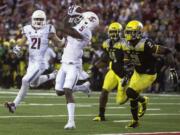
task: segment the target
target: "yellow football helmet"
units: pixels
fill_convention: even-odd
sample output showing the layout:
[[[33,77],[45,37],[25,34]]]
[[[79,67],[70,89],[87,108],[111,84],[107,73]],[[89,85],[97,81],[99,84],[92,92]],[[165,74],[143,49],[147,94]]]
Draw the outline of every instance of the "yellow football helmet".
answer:
[[[135,20],[128,22],[127,26],[126,24],[124,35],[125,33],[125,38],[127,41],[139,39],[142,37],[142,32],[143,26],[141,22],[136,20]]]
[[[117,22],[114,22],[110,24],[108,28],[108,35],[110,39],[115,40],[119,39],[120,38],[122,29],[123,29],[121,24]]]

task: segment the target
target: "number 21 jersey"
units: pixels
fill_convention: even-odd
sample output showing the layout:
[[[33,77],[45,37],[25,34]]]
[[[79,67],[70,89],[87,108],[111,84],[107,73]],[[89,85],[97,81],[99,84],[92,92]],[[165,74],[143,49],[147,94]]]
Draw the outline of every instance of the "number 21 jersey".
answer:
[[[27,38],[29,46],[28,45],[29,55],[29,61],[32,62],[36,62],[40,63],[44,62],[44,56],[46,51],[48,47],[49,38],[48,37],[50,33],[54,33],[56,32],[54,26],[53,26],[49,24],[47,25],[46,25],[40,29],[35,29],[30,25],[28,25],[24,26],[22,32]]]

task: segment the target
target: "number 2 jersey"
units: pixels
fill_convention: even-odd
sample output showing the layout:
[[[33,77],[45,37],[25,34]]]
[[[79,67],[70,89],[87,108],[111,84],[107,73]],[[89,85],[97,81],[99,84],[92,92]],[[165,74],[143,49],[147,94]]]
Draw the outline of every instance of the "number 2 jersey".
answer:
[[[138,73],[147,74],[155,74],[156,72],[156,65],[157,61],[155,56],[152,54],[156,53],[153,48],[154,48],[155,45],[153,41],[147,38],[143,38],[134,46],[129,43],[126,47],[128,48],[123,48],[123,49],[128,56],[129,56],[130,60],[134,65],[136,70]],[[156,50],[156,52],[158,48],[157,46]]]
[[[54,26],[49,24],[41,28],[36,30],[37,29],[34,29],[31,25],[27,25],[23,27],[22,32],[26,37],[28,41],[29,47],[28,45],[29,57],[29,62],[33,62],[44,63],[44,59],[45,53],[48,47],[49,39],[48,37],[50,33],[54,33],[56,32]]]

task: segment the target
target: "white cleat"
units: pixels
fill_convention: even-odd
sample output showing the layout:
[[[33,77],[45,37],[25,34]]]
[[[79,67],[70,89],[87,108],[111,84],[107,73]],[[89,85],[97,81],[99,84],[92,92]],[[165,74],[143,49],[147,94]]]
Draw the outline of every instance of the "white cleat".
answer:
[[[68,130],[75,129],[76,128],[75,123],[76,122],[68,122],[64,127],[64,129]]]

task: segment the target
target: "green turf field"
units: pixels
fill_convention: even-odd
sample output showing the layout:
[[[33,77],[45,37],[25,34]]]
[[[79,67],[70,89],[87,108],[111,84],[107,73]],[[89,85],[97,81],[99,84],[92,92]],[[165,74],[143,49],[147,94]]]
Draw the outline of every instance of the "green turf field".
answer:
[[[107,116],[108,121],[104,122],[96,122],[92,121],[93,117],[97,115],[98,111],[98,103],[99,93],[93,93],[89,99],[86,95],[79,93],[75,93],[76,103],[76,129],[70,131],[62,129],[66,123],[67,118],[66,113],[66,106],[65,102],[64,97],[57,97],[53,91],[48,91],[30,90],[27,97],[17,109],[17,110],[14,114],[10,114],[2,104],[6,101],[11,101],[15,98],[16,94],[16,90],[0,90],[0,135],[82,135],[109,134],[114,135],[122,133],[129,133],[152,132],[175,132],[180,131],[180,95],[162,95],[152,94],[148,95],[150,99],[147,112],[144,117],[140,119],[141,127],[134,129],[126,129],[124,128],[130,118],[129,103],[119,106],[115,104],[115,94],[111,93],[110,96],[107,108]]]

